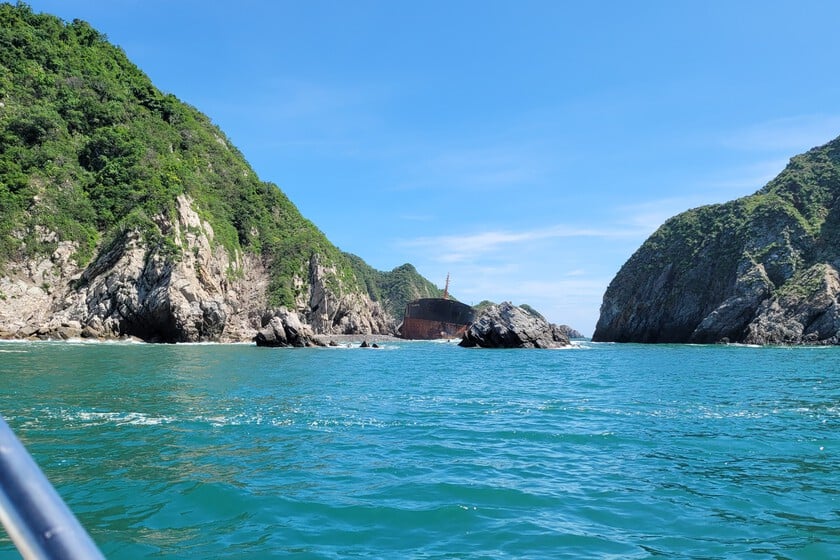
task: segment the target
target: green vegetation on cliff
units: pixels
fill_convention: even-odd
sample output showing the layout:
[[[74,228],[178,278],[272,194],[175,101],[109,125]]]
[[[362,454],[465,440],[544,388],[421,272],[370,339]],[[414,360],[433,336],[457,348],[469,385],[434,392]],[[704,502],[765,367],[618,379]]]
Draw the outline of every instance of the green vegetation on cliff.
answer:
[[[825,303],[833,298],[834,282],[828,281],[840,264],[840,138],[792,158],[786,169],[757,193],[734,201],[689,210],[666,221],[623,266],[606,291],[594,339],[608,341],[659,342],[715,342],[721,340],[753,342],[796,342],[809,336],[814,340],[831,341],[839,337],[840,320],[833,332],[826,326],[840,309]],[[786,325],[784,329],[774,330],[773,323]]]
[[[381,302],[386,311],[398,320],[402,317],[407,303],[417,298],[441,297],[444,292],[417,272],[413,265],[406,263],[388,272],[375,270],[357,256],[344,253],[353,268],[355,275],[362,283],[373,301]]]
[[[178,195],[187,195],[215,233],[214,240],[234,256],[241,251],[262,255],[271,273],[269,296],[271,305],[292,305],[297,294],[293,277],[305,277],[310,257],[314,254],[337,269],[336,279],[349,289],[363,289],[386,300],[399,291],[398,269],[390,273],[369,273],[376,279],[371,284],[358,258],[343,255],[312,223],[304,218],[277,186],[260,180],[238,150],[207,117],[194,108],[155,88],[146,75],[128,60],[124,52],[83,21],[64,22],[54,16],[34,13],[26,4],[0,4],[0,272],[4,263],[36,254],[49,254],[58,242],[69,240],[78,243],[74,259],[82,266],[92,261],[100,248],[134,228],[145,233],[146,241],[177,257],[178,245],[156,226],[155,216],[174,214]],[[409,285],[425,281],[414,270]]]

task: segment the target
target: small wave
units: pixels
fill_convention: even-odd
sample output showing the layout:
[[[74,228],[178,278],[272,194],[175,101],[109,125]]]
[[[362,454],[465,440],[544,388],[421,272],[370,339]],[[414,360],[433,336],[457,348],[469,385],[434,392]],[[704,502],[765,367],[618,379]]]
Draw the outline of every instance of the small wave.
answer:
[[[209,341],[203,341],[199,342],[178,342],[173,345],[178,346],[256,346],[256,343],[252,341],[243,341],[237,342],[229,341],[225,342]]]
[[[37,341],[22,339],[4,339],[0,341],[0,345],[18,346],[23,345],[31,345]]]
[[[572,341],[569,345],[552,348],[550,349],[553,350],[565,351],[572,350],[590,350],[594,349],[587,343],[584,343]]]
[[[58,344],[65,344],[69,343],[73,344],[92,345],[125,345],[148,344],[139,339],[128,338],[116,339],[79,338],[72,338],[65,340],[46,341],[43,343]]]
[[[149,426],[173,423],[177,421],[175,418],[166,416],[153,416],[138,412],[104,412],[88,411],[66,412],[66,411],[61,414],[62,419],[69,422],[93,423],[106,424],[112,423],[118,425],[142,425]]]
[[[340,343],[334,346],[326,346],[325,349],[330,350],[400,350],[402,346],[390,344],[378,344],[378,342],[376,347],[371,346],[367,347],[362,347],[360,342],[358,343]]]
[[[61,344],[84,345],[96,345],[111,344],[124,345],[142,343],[141,341],[130,339],[108,339],[86,338],[68,338],[70,339],[55,341],[48,341]]]

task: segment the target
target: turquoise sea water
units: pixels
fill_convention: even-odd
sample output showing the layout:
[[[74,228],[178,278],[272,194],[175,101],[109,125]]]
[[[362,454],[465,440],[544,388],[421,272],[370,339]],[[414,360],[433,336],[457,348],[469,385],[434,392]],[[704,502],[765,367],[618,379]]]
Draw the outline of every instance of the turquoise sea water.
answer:
[[[0,410],[108,558],[133,558],[835,558],[840,557],[840,348],[755,348],[724,346],[649,346],[582,343],[575,349],[550,351],[465,350],[450,343],[397,342],[380,349],[265,349],[247,345],[178,345],[35,343],[0,343]],[[0,559],[19,556],[0,529]]]

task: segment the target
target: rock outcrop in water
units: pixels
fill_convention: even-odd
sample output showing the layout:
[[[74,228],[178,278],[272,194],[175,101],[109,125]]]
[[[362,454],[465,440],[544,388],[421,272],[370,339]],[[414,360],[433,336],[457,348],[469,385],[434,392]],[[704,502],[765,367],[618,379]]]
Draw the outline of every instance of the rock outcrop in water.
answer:
[[[540,316],[529,312],[508,302],[492,305],[484,309],[474,322],[468,328],[459,344],[463,347],[504,348],[555,348],[570,345],[569,339],[556,325],[550,324]]]
[[[831,142],[792,159],[780,175],[755,194],[731,202],[694,209],[670,219],[655,232],[624,265],[606,290],[593,341],[783,344],[840,344],[840,159],[840,138]]]
[[[323,345],[314,335],[312,328],[308,325],[301,322],[297,314],[290,312],[283,307],[274,312],[266,314],[263,318],[263,326],[254,338],[257,346],[274,347],[304,347],[318,345]]]
[[[562,324],[556,326],[556,329],[563,335],[570,339],[578,339],[585,338],[583,334],[579,331],[575,329],[568,325]]]
[[[132,337],[159,342],[250,340],[265,327],[263,316],[281,307],[316,334],[373,334],[393,332],[397,320],[387,311],[404,308],[403,293],[428,292],[430,283],[413,270],[374,271],[359,258],[339,251],[273,184],[261,182],[239,152],[203,113],[156,89],[148,78],[102,35],[80,20],[67,23],[48,15],[36,14],[23,3],[0,5],[0,338]]]

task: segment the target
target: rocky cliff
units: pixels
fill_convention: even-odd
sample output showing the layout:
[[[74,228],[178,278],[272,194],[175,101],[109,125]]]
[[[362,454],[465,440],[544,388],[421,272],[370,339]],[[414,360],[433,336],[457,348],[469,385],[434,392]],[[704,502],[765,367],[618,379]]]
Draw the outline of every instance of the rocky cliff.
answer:
[[[785,170],[756,194],[726,203],[689,210],[665,222],[636,252],[616,275],[605,293],[593,340],[625,342],[684,342],[699,343],[732,342],[758,344],[838,344],[840,338],[840,188],[840,138],[791,159]]]
[[[377,273],[372,284],[358,274],[360,258],[340,252],[314,225],[303,217],[277,186],[260,180],[239,152],[207,117],[171,95],[162,94],[122,51],[83,21],[64,22],[52,16],[34,13],[26,4],[0,4],[0,336],[53,338],[131,336],[159,342],[251,340],[260,329],[279,324],[313,333],[374,334],[393,332],[396,320],[387,310],[395,307],[377,285],[389,273]]]
[[[389,333],[393,328],[393,321],[365,293],[344,287],[336,278],[335,270],[321,264],[317,252],[311,257],[307,273],[294,279],[299,296],[293,309],[273,308],[269,303],[270,274],[261,256],[240,251],[232,258],[224,248],[214,244],[213,229],[197,215],[188,196],[179,196],[175,220],[158,216],[159,230],[177,240],[176,251],[145,242],[142,231],[128,229],[99,251],[97,258],[82,268],[70,258],[77,248],[73,241],[60,241],[51,255],[6,262],[6,275],[0,276],[0,336],[53,338],[88,337],[108,338],[132,336],[148,341],[167,342],[249,340],[275,317],[287,318],[291,312],[304,320],[314,333]],[[46,242],[55,237],[55,233],[44,229],[41,234]]]

